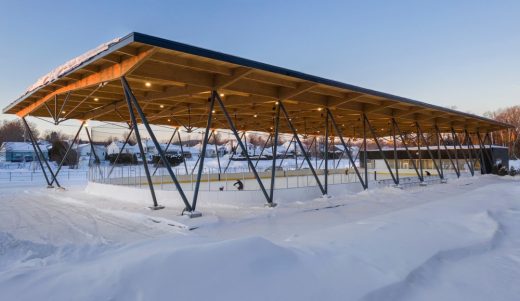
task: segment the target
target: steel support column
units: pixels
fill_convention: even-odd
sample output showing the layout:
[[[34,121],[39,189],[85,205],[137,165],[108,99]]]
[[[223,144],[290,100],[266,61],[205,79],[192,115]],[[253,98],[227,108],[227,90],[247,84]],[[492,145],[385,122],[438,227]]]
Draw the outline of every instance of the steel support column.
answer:
[[[167,160],[155,136],[148,123],[147,119],[134,96],[125,77],[121,78],[122,85],[125,91],[127,103],[129,104],[129,108],[132,109],[131,104],[133,103],[139,115],[142,122],[147,130],[154,145],[158,151],[161,158],[165,164],[165,166],[177,189],[180,195],[185,206],[185,210],[191,213],[193,211],[187,199],[181,186],[171,168],[171,166]],[[132,115],[135,117],[133,110],[130,110]],[[137,134],[137,124],[134,125]]]
[[[325,151],[324,158],[325,162],[324,179],[324,188],[325,194],[329,193],[328,192],[328,163],[329,143],[329,114],[326,114],[325,119]]]
[[[219,171],[219,181],[220,179],[220,174],[222,173],[220,160],[219,153],[217,145],[217,141],[216,136],[214,133],[214,130],[212,131],[214,138],[215,136],[214,140],[215,144],[213,145],[215,145],[215,149],[217,160]]]
[[[117,156],[116,157],[114,162],[112,166],[107,175],[107,178],[110,178],[111,174],[117,163],[119,158],[127,144],[134,130],[133,126],[131,126],[130,131],[125,140]]]
[[[301,141],[298,136],[297,132],[293,125],[289,115],[285,108],[282,101],[279,101],[279,106],[281,110],[284,114],[286,120],[293,134],[293,136],[296,140],[300,148],[300,149],[304,149]],[[324,189],[318,176],[307,155],[305,155],[305,159],[307,162],[311,171],[312,172],[323,195],[326,195],[326,191]]]
[[[87,135],[87,137],[91,147],[91,151],[94,156],[96,163],[99,164],[100,162],[100,160],[95,150],[92,139],[91,138],[90,132],[89,132],[87,127],[85,127],[85,131]]]
[[[468,159],[469,163],[467,164],[471,164],[471,168],[473,171],[472,175],[473,175],[475,171],[475,167],[473,159],[473,151],[470,144],[471,143],[471,139],[467,130],[468,129],[464,129],[464,138],[468,152]]]
[[[263,146],[258,158],[255,163],[255,167],[256,169],[257,165],[261,158],[266,147],[266,146],[270,140],[271,138],[271,134],[269,134],[269,135]]]
[[[399,180],[400,182],[399,175],[399,161],[397,152],[397,148],[396,135],[395,126],[392,122],[392,135],[393,143],[394,157],[394,161],[396,174],[396,178],[397,182],[396,185],[399,185]]]
[[[362,118],[363,126],[363,146],[364,156],[363,160],[364,164],[364,170],[365,182],[364,180],[365,185],[365,189],[369,188],[368,187],[368,169],[367,162],[368,164],[367,156],[368,158],[367,147],[366,132],[365,113],[363,113],[361,117]]]
[[[488,133],[487,132],[483,141],[480,134],[477,130],[477,137],[479,142],[480,148],[481,146],[482,151],[485,155],[489,161],[491,168],[493,165],[493,161],[491,155],[491,147],[490,149],[490,153],[487,152],[485,148],[485,140],[487,139],[488,135]],[[483,157],[482,163],[485,169],[485,173],[487,174],[492,172],[491,170],[487,170],[487,168],[484,162],[484,158]]]
[[[393,181],[394,181],[394,184],[398,186],[399,182],[394,175],[394,174],[382,149],[378,140],[378,138],[367,117],[364,114],[364,120],[368,126],[369,129],[371,133],[378,148],[380,154],[384,161],[386,166],[389,171]]]
[[[185,174],[188,175],[188,170],[187,166],[186,159],[184,156],[184,150],[180,133],[180,131],[177,131],[177,135],[178,137],[179,143],[181,150],[181,152],[183,160],[183,164],[185,168]]]
[[[24,117],[22,117],[22,120],[25,126],[27,133],[28,131],[29,138],[31,141],[32,146],[37,158],[42,171],[44,175],[46,181],[48,185],[47,188],[52,188],[51,182],[50,182],[46,172],[43,165],[42,160],[44,160],[46,164],[54,178],[54,176],[50,167],[45,159],[42,152],[34,138],[31,130],[29,126]],[[59,187],[59,184],[56,180],[56,182]],[[42,156],[42,158],[40,158],[40,153]]]
[[[479,157],[482,157],[482,150],[479,146],[479,151],[476,150],[472,139],[470,134],[466,129],[465,131],[467,136],[468,142],[468,148],[471,147],[472,153],[471,151],[470,159],[472,163],[473,169],[475,170],[476,163],[479,159]],[[482,165],[483,164],[480,164],[481,174],[483,174]],[[475,154],[474,158],[473,155],[473,154]]]
[[[101,162],[99,157],[96,152],[95,149],[90,133],[87,127],[85,127],[86,134],[91,147],[91,151],[94,156],[95,160],[95,163],[98,168],[99,173],[101,178],[103,177],[103,173],[100,167],[99,166]],[[90,164],[90,156],[89,158],[89,166]]]
[[[426,147],[428,153],[439,176],[440,179],[443,180],[443,175],[440,170],[436,162],[429,146],[429,144],[427,140],[425,138],[423,134],[423,132],[418,122],[416,122],[417,130],[418,128],[418,133],[423,141]]]
[[[476,134],[479,145],[479,154],[478,156],[479,158],[475,160],[480,160],[480,166],[481,174],[486,174],[487,172],[485,164],[485,154],[484,156],[485,151],[480,142],[480,134],[478,130],[477,129]]]
[[[161,209],[165,207],[158,205],[154,187],[153,184],[147,162],[146,155],[144,151],[138,126],[132,103],[130,99],[131,97],[129,93],[129,87],[126,86],[124,78],[122,78],[123,86],[126,100],[128,107],[131,120],[134,127],[134,131],[136,136],[137,143],[139,148],[148,184],[151,195],[152,196],[153,206],[148,208],[155,209]],[[139,183],[141,182],[141,178],[139,178]]]
[[[191,174],[195,174],[194,173],[195,170],[199,164],[199,161],[200,163],[202,153],[200,153],[198,158],[197,159],[193,168],[192,169]],[[212,131],[209,135],[208,141],[210,138],[211,140],[212,135],[213,137],[213,133]]]
[[[468,161],[466,154],[465,154],[461,144],[458,137],[455,132],[454,128],[451,128],[452,135],[455,145],[454,144],[455,150],[457,144],[459,145],[464,159],[469,169],[472,176],[474,175],[474,172]],[[458,159],[458,156],[457,157]]]
[[[210,102],[209,112],[205,131],[204,135],[204,139],[202,143],[202,148],[201,152],[199,165],[193,198],[192,205],[192,210],[196,210],[196,207],[201,178],[203,171],[204,161],[206,154],[207,144],[209,139],[209,135],[212,122],[212,117],[215,100],[215,96],[216,92],[214,90],[211,95]],[[213,132],[210,133],[213,134]]]
[[[285,159],[290,148],[294,141],[294,137],[292,137],[288,146],[285,151],[281,161],[280,162],[279,167],[282,167],[282,165]],[[296,150],[296,147],[295,148]]]
[[[327,109],[327,113],[330,117],[331,122],[333,127],[343,146],[347,151],[346,153],[347,153],[349,160],[354,169],[357,176],[362,186],[365,191],[368,187],[368,186],[361,175],[355,163],[355,159],[352,158],[352,155],[345,142],[341,131],[337,125],[333,116],[329,109]]]
[[[218,101],[220,106],[237,141],[242,149],[245,153],[248,164],[254,175],[267,201],[267,206],[272,207],[277,206],[269,196],[265,188],[261,179],[258,174],[256,169],[249,156],[247,149],[242,142],[234,124],[223,102],[218,93],[214,92],[215,96],[217,101]]]
[[[276,106],[276,110],[274,124],[273,150],[273,156],[271,170],[270,188],[269,199],[272,200],[274,199],[274,192],[275,184],[276,170],[277,148],[278,144],[279,130],[280,108],[280,106]]]
[[[57,177],[69,153],[72,149],[78,138],[79,134],[81,131],[85,123],[85,121],[82,121],[78,130],[71,144],[68,148],[57,169],[55,173],[56,178]],[[56,179],[55,177],[51,182],[51,186],[53,184]]]
[[[237,144],[236,146],[232,147],[231,152],[232,152],[230,157],[229,155],[229,157],[228,162],[226,166],[226,168],[225,168],[223,173],[226,173],[232,160],[231,160],[234,156],[239,145]],[[244,139],[243,138],[245,134],[245,132],[243,132],[240,138],[240,139]]]
[[[448,148],[447,147],[446,143],[440,132],[440,131],[437,125],[435,125],[436,132],[438,137],[442,143],[445,149],[449,159],[455,171],[458,178],[460,177],[460,171],[458,167],[458,160],[456,165],[452,158]],[[456,152],[456,149],[455,150]]]
[[[438,133],[436,132],[437,149],[437,153],[439,162],[440,171],[442,175],[442,176],[444,180],[444,173],[442,161],[442,155],[440,147],[440,138]]]
[[[178,127],[176,127],[168,142],[166,147],[164,151],[166,154],[168,150],[171,144],[171,143],[175,136],[178,130]],[[152,174],[154,177],[160,165],[160,162],[162,162],[162,158],[158,163],[153,172]]]
[[[417,128],[416,131],[416,142],[418,150],[418,154],[419,168],[422,180],[422,182],[424,181],[424,177],[423,166],[422,157],[421,142],[419,138],[419,128]],[[417,127],[417,124],[416,125]]]
[[[422,182],[425,180],[424,179],[418,169],[414,159],[413,158],[403,136],[403,135],[397,123],[394,118],[392,118],[392,122],[394,125],[398,133],[402,143],[412,164],[420,181]]]
[[[312,137],[314,138],[311,141],[311,142],[307,148],[306,152],[308,155],[311,151],[311,147],[312,149],[313,143],[314,145],[316,141],[316,137]],[[306,163],[305,159],[304,161],[303,159],[299,167],[300,170],[302,168],[304,163]]]

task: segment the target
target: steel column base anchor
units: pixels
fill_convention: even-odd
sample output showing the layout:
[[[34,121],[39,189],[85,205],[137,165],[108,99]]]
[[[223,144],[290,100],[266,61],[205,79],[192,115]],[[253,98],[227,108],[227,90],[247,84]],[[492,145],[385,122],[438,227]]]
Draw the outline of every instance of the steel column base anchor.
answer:
[[[166,207],[162,205],[159,205],[155,206],[149,206],[148,208],[151,210],[160,210],[165,208]]]
[[[332,196],[327,194],[323,194],[321,197],[321,198],[326,199],[328,199],[332,197]]]
[[[181,214],[184,216],[186,216],[190,218],[194,218],[201,217],[202,215],[202,213],[198,211],[185,211]]]
[[[405,188],[401,185],[399,184],[395,184],[397,185],[393,185],[394,188],[401,189],[401,190]]]
[[[264,207],[269,208],[273,208],[277,206],[278,204],[273,202],[269,203],[270,202],[266,203],[265,202]]]
[[[52,185],[47,185],[48,186],[45,188],[51,189],[49,188],[54,188],[54,186]]]
[[[424,186],[422,187],[427,186],[428,186],[428,183],[426,182],[421,181],[419,184],[419,186]]]
[[[448,180],[446,179],[441,179],[440,182],[442,184],[447,184]]]
[[[63,187],[57,187],[56,190],[60,191],[64,191],[67,190]]]

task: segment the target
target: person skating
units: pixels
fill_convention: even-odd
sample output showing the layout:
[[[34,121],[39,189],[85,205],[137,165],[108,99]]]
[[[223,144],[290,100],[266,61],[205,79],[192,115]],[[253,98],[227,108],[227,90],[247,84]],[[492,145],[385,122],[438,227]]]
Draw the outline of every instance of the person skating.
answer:
[[[243,190],[244,186],[244,185],[238,178],[237,181],[232,185],[235,186],[236,186],[238,190],[241,190],[239,191]]]

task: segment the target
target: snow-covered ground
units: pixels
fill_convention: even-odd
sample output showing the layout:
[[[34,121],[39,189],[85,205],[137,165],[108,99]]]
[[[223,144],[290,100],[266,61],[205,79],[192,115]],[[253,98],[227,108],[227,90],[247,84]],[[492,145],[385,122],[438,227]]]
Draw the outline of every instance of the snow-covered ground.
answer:
[[[375,189],[355,194],[302,202],[295,194],[294,201],[281,203],[273,209],[241,203],[201,207],[203,218],[188,220],[180,216],[177,207],[156,211],[147,211],[148,199],[142,203],[117,201],[108,197],[95,197],[86,193],[82,182],[69,182],[67,191],[51,190],[35,185],[13,183],[0,186],[0,300],[347,300],[517,300],[520,293],[520,178],[498,177],[489,175],[450,181],[446,183],[402,190],[391,188]],[[189,232],[185,226],[198,227]]]

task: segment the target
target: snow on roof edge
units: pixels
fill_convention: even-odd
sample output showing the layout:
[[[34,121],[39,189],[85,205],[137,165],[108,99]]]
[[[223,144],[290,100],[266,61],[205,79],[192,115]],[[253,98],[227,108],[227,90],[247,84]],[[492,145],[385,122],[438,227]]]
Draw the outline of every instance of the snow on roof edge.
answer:
[[[54,69],[41,77],[33,84],[26,89],[26,91],[17,99],[20,99],[39,88],[51,83],[55,81],[68,72],[84,64],[94,57],[103,52],[109,49],[112,45],[116,44],[122,40],[122,37],[118,37],[102,44],[70,60]]]

